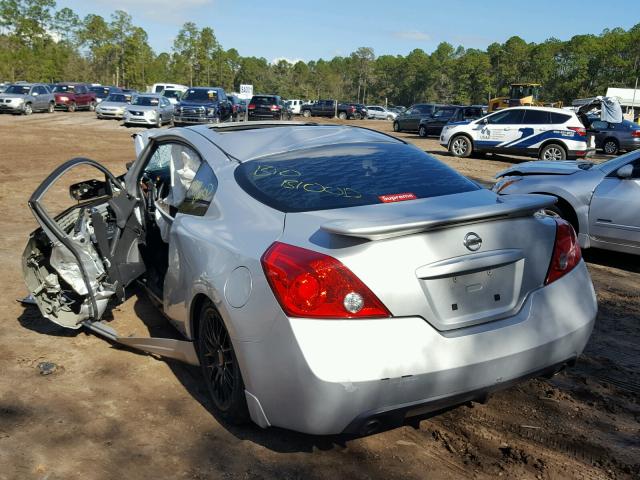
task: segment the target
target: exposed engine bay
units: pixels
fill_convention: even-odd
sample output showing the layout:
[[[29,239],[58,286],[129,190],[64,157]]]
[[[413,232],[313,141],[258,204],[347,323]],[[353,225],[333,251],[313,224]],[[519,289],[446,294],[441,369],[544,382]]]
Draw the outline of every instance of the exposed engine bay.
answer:
[[[73,253],[61,241],[52,241],[40,228],[31,237],[23,255],[23,268],[28,286],[46,318],[68,328],[79,328],[82,321],[95,315],[101,316],[107,306],[108,300],[115,292],[115,286],[107,282],[107,267],[97,252],[98,242],[91,217],[98,216],[104,221],[107,238],[110,242],[114,237],[117,229],[115,216],[107,204],[95,206],[85,206],[68,210],[56,219],[59,226],[69,237],[81,259],[99,312],[93,312],[88,289],[80,267]]]

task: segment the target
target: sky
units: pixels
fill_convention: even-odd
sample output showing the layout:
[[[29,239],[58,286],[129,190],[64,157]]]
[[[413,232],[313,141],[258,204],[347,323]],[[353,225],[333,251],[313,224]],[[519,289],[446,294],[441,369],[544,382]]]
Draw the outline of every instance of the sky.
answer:
[[[485,48],[493,42],[502,42],[517,34],[528,42],[540,42],[551,37],[566,40],[577,34],[600,34],[603,29],[619,27],[627,29],[640,22],[640,11],[637,0],[618,0],[609,6],[601,1],[584,0],[571,2],[541,0],[516,2],[499,0],[410,0],[393,2],[368,0],[295,0],[245,0],[241,2],[226,0],[57,0],[58,8],[69,7],[82,17],[92,12],[108,18],[115,9],[125,10],[133,17],[134,23],[147,31],[151,46],[157,53],[170,50],[174,39],[183,23],[193,20],[200,28],[210,26],[224,49],[236,48],[241,55],[263,57],[270,61],[281,58],[293,61],[346,56],[361,46],[372,47],[377,56],[387,54],[406,54],[418,47],[430,53],[443,41],[469,48]]]

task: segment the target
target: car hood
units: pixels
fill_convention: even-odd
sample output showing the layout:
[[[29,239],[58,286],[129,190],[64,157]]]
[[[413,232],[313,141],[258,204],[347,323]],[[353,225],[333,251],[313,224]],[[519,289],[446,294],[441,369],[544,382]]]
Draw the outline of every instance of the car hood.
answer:
[[[131,111],[156,111],[158,108],[158,106],[152,106],[132,105],[127,105],[126,110]]]
[[[497,178],[508,175],[520,174],[529,175],[569,175],[590,169],[595,164],[585,161],[532,161],[514,165],[511,167],[496,174],[495,178]]]
[[[103,101],[101,102],[100,103],[100,107],[104,108],[105,107],[113,107],[120,108],[129,106],[129,104],[124,102],[109,102]]]

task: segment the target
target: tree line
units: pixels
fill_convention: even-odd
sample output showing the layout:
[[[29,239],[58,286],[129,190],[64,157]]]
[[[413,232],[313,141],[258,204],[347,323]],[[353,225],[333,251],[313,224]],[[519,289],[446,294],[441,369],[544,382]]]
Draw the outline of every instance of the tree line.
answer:
[[[92,14],[81,18],[69,8],[57,8],[55,0],[0,0],[0,81],[38,81],[49,82],[73,80],[117,85],[144,90],[147,85],[163,81],[194,85],[221,86],[230,91],[237,91],[240,84],[253,84],[255,92],[276,93],[286,98],[318,99],[331,98],[368,103],[386,102],[403,106],[420,101],[462,104],[484,104],[492,97],[507,94],[510,82],[535,82],[543,84],[544,100],[569,102],[573,99],[604,94],[607,87],[633,87],[640,72],[640,23],[627,30],[620,28],[607,29],[600,34],[577,35],[566,41],[551,38],[541,43],[528,43],[517,35],[502,43],[492,43],[486,50],[468,49],[442,42],[431,54],[417,48],[406,55],[376,55],[371,47],[361,47],[349,55],[292,64],[285,60],[271,63],[264,58],[242,56],[233,48],[226,50],[218,41],[211,27],[200,28],[193,22],[186,22],[176,36],[170,52],[157,53],[150,47],[147,34],[143,28],[136,26],[128,13],[117,9],[108,19]]]

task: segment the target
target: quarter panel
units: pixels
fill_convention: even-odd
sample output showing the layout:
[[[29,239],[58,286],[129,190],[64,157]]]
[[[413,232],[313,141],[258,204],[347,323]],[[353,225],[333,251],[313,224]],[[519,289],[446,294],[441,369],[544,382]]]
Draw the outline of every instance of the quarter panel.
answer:
[[[219,183],[214,199],[205,216],[197,217],[184,214],[177,214],[171,230],[169,269],[164,283],[164,307],[167,314],[190,339],[194,336],[190,320],[191,304],[197,294],[202,293],[214,302],[221,314],[233,339],[239,341],[257,341],[269,330],[274,319],[281,310],[274,297],[263,273],[260,259],[268,247],[281,235],[284,224],[284,214],[266,207],[250,197],[236,184],[232,174],[237,164],[229,162],[227,166],[215,170]],[[245,267],[249,272],[250,290],[246,303],[239,308],[232,307],[225,295],[225,287],[232,273],[239,267]]]

